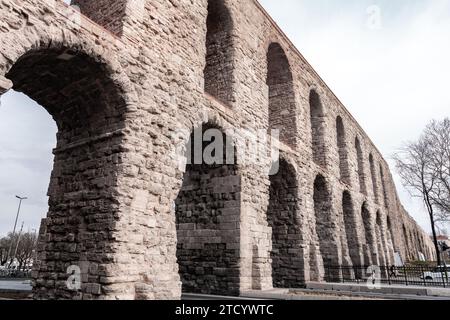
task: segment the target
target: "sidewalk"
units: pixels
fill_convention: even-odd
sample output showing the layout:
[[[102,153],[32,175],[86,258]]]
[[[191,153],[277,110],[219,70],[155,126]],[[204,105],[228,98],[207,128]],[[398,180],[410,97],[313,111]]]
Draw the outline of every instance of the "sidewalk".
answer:
[[[1,278],[0,283],[0,300],[29,300],[31,297],[31,293],[32,289],[30,281],[31,280],[15,279],[6,280]]]
[[[419,286],[393,285],[388,285],[382,284],[380,289],[371,289],[364,283],[359,284],[351,283],[322,283],[312,282],[306,284],[306,289],[313,290],[328,290],[340,292],[341,291],[352,292],[383,294],[406,295],[426,296],[433,297],[448,297],[450,301],[450,288],[443,288]]]
[[[241,293],[241,297],[252,298],[286,300],[365,300],[369,299],[374,300],[450,300],[450,289],[409,286],[392,286],[382,285],[380,289],[370,289],[364,284],[321,283],[308,283],[304,289],[275,289],[264,291],[250,291]]]

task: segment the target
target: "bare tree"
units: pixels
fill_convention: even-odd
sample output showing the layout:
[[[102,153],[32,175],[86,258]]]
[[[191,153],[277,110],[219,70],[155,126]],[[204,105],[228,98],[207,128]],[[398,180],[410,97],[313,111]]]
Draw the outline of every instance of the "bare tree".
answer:
[[[10,238],[8,237],[2,237],[4,238],[0,238],[0,266],[2,266],[6,264],[8,260],[7,253],[8,255],[8,250],[10,243]]]
[[[27,266],[31,263],[36,248],[37,242],[37,237],[35,233],[28,232],[22,235],[19,242],[16,258],[19,264],[18,269],[21,270],[25,270]]]
[[[22,270],[32,261],[34,252],[35,252],[37,243],[37,237],[35,233],[28,232],[21,235],[19,239],[18,233],[13,236],[11,232],[5,237],[0,239],[0,265],[4,265],[12,261],[13,257],[11,256],[13,255],[7,256],[11,241],[13,242],[13,246],[17,246],[17,252],[15,258],[19,264],[18,269]]]
[[[438,222],[445,223],[450,221],[450,119],[447,118],[440,122],[436,121],[432,121],[427,127],[424,134],[429,144],[431,166],[433,167],[436,174],[436,183],[430,194],[430,196],[436,208],[436,219]]]
[[[450,120],[446,118],[443,122],[433,121],[429,124],[420,138],[415,142],[410,142],[406,144],[393,156],[396,163],[397,170],[402,180],[403,185],[411,192],[412,196],[419,197],[423,200],[428,212],[431,224],[435,249],[439,265],[441,261],[439,246],[437,239],[436,228],[436,222],[441,222],[450,215],[447,207],[449,199],[449,179],[450,164],[449,153],[450,145],[449,141],[450,133]]]

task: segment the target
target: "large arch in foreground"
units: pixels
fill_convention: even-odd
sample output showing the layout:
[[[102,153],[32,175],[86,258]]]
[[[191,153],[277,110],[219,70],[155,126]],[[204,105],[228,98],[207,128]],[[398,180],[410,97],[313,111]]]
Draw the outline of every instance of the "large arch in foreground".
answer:
[[[34,297],[44,299],[87,297],[94,298],[106,295],[101,284],[113,275],[107,273],[99,274],[98,269],[109,270],[112,263],[111,257],[116,253],[113,240],[117,221],[117,183],[119,167],[112,159],[120,157],[124,129],[128,103],[128,95],[115,79],[115,75],[108,63],[77,47],[55,41],[46,44],[43,40],[39,47],[27,48],[21,47],[16,52],[21,52],[13,62],[7,66],[2,83],[7,83],[11,89],[23,93],[45,108],[55,121],[58,129],[53,169],[48,190],[49,206],[47,217],[42,224],[36,262],[34,266]],[[67,270],[74,267],[79,268],[84,284],[88,278],[90,283],[74,290],[64,281],[52,281],[56,275],[60,280],[68,278]],[[115,294],[113,289],[110,294]]]

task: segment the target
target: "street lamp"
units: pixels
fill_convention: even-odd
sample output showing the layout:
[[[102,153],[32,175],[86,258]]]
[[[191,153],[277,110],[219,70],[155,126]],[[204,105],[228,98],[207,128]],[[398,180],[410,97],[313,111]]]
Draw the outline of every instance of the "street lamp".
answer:
[[[27,200],[29,198],[25,197],[21,197],[16,195],[16,198],[19,199],[19,204],[15,220],[15,222],[10,244],[7,257],[9,260],[11,252],[14,238],[15,233],[17,225],[17,223],[21,207],[21,204],[23,200]],[[9,265],[12,265],[10,264],[14,261],[11,261]]]

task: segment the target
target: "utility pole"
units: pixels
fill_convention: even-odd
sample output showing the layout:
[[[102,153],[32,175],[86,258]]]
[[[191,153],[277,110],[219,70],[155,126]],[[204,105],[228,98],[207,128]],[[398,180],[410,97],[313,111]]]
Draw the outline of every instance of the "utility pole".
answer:
[[[27,197],[21,197],[16,195],[16,198],[19,199],[19,204],[15,220],[15,222],[12,235],[11,238],[11,242],[8,250],[7,259],[11,258],[10,257],[11,252],[14,238],[17,225],[18,218],[20,213],[21,205],[22,201],[28,199]],[[11,265],[12,261],[10,261],[9,266]]]

